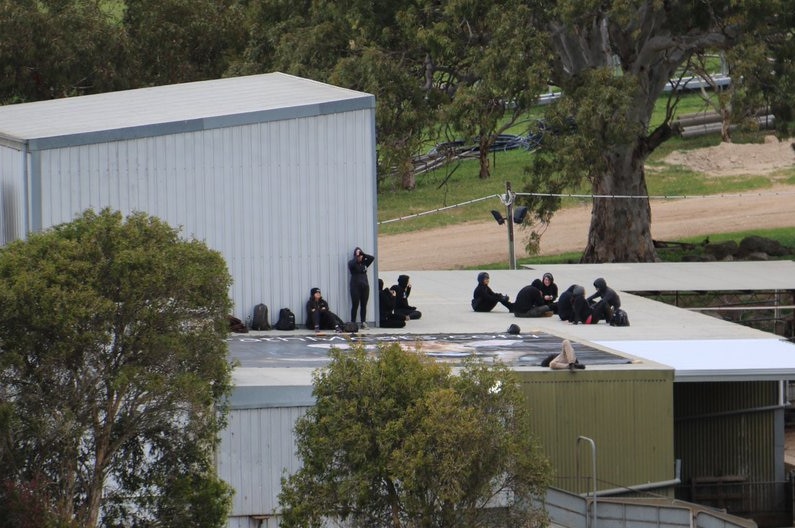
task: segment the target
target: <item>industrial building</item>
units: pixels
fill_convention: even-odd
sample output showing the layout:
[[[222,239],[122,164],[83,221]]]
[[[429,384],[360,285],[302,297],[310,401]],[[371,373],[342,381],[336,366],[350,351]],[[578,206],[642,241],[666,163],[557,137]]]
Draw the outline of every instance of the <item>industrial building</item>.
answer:
[[[2,106],[0,114],[0,246],[73,219],[87,210],[110,208],[126,214],[140,210],[181,229],[184,236],[201,240],[224,256],[234,282],[230,292],[236,316],[245,321],[257,303],[266,303],[274,312],[283,306],[293,309],[300,324],[311,287],[321,287],[333,310],[343,315],[349,308],[347,261],[357,245],[373,254],[376,245],[375,104],[374,96],[280,73],[271,73]]]

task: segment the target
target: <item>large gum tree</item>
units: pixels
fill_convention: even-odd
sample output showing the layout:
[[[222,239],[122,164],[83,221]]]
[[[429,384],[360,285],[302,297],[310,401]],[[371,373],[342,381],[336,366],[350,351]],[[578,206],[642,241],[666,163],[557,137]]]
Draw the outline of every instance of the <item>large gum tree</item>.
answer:
[[[707,51],[732,50],[747,42],[750,34],[762,42],[768,34],[788,34],[778,13],[788,13],[790,1],[670,0],[564,0],[538,3],[538,22],[549,31],[549,47],[552,52],[551,83],[562,89],[564,96],[549,112],[547,125],[564,133],[547,135],[547,156],[538,156],[525,191],[558,193],[577,188],[587,181],[594,198],[587,244],[582,257],[582,262],[653,262],[656,256],[652,238],[652,221],[644,165],[651,152],[672,136],[673,105],[661,124],[651,127],[651,119],[655,104],[669,80],[676,77],[678,69],[692,57]],[[529,199],[540,220],[547,221],[561,202],[556,197],[537,197]]]

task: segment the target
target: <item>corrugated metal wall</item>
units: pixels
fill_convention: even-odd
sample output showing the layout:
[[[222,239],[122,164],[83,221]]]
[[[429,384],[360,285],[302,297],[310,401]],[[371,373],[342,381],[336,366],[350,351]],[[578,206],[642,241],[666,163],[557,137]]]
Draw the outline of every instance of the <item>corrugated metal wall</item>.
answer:
[[[25,201],[25,166],[27,159],[21,145],[8,145],[0,143],[0,205],[2,212],[0,231],[0,246],[16,240],[24,237]]]
[[[778,407],[779,383],[775,381],[752,382],[680,383],[675,385],[674,398],[676,421],[675,449],[677,458],[682,460],[682,476],[685,483],[694,478],[736,475],[746,477],[749,482],[769,482],[783,479],[783,460],[776,461],[783,455],[782,438],[777,438],[777,415],[783,422],[783,411]]]
[[[580,436],[592,439],[596,445],[597,489],[604,490],[672,480],[675,476],[673,417],[673,370],[633,371],[519,372],[526,389],[535,430],[556,474],[555,486],[578,494],[592,491],[592,450],[589,441],[577,441]]]
[[[124,212],[145,211],[183,229],[183,234],[201,239],[224,255],[235,282],[230,293],[235,303],[235,315],[245,320],[256,303],[266,302],[274,320],[279,307],[290,307],[301,322],[311,286],[321,287],[332,309],[347,321],[350,309],[347,263],[355,246],[361,246],[367,253],[376,254],[376,217],[374,109],[359,110],[155,137],[46,150],[33,154],[34,182],[32,229],[36,230],[69,221],[86,209],[110,207]],[[373,321],[375,296],[371,294],[367,318]],[[371,286],[377,285],[375,265],[371,270]]]
[[[293,430],[296,420],[306,412],[307,407],[281,407],[277,408],[239,409],[230,411],[228,427],[222,432],[217,465],[220,477],[235,488],[230,526],[246,526],[249,516],[275,515],[278,510],[278,494],[281,489],[280,477],[296,472],[300,465],[295,453],[296,448]]]

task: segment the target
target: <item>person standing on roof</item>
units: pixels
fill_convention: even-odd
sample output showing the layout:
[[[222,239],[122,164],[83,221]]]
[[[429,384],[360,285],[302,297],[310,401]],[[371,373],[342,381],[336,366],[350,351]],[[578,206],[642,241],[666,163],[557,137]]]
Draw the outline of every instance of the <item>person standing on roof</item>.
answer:
[[[350,282],[349,286],[352,305],[351,310],[351,322],[355,323],[358,310],[360,317],[360,329],[367,329],[366,316],[367,304],[369,300],[370,289],[367,274],[368,267],[374,262],[374,257],[364,253],[360,247],[356,247],[353,253],[353,257],[348,263],[348,267],[350,274]]]
[[[592,309],[594,316],[599,320],[603,320],[610,321],[613,312],[621,306],[620,296],[613,289],[608,286],[604,278],[599,277],[595,280],[593,284],[596,289],[594,294],[587,298],[587,302],[592,305]],[[598,301],[593,303],[598,297]]]
[[[487,272],[480,272],[477,277],[478,283],[473,293],[473,298],[471,301],[471,305],[474,311],[479,312],[489,312],[499,303],[506,307],[509,312],[513,312],[513,303],[509,303],[509,296],[495,292],[489,287],[490,277]]]

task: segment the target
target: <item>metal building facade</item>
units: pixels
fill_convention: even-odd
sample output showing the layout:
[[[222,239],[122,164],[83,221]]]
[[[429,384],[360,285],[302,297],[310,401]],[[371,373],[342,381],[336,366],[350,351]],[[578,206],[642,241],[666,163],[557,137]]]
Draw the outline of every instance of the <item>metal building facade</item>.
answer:
[[[586,370],[584,376],[567,371],[549,372],[519,372],[528,398],[532,421],[542,447],[556,471],[554,486],[576,493],[589,493],[595,489],[600,493],[612,490],[650,489],[659,494],[673,494],[676,476],[674,450],[673,371],[669,369],[648,370]]]
[[[369,95],[283,74],[276,73],[0,107],[0,176],[3,213],[2,244],[70,220],[87,209],[111,208],[126,214],[139,210],[160,218],[223,254],[234,281],[230,294],[235,304],[235,315],[245,320],[256,303],[265,302],[274,314],[281,306],[293,309],[300,323],[311,286],[321,287],[333,310],[346,320],[349,309],[347,261],[356,245],[377,252],[374,98]],[[368,314],[372,319],[375,307],[372,294]],[[370,279],[375,283],[377,264]]]

